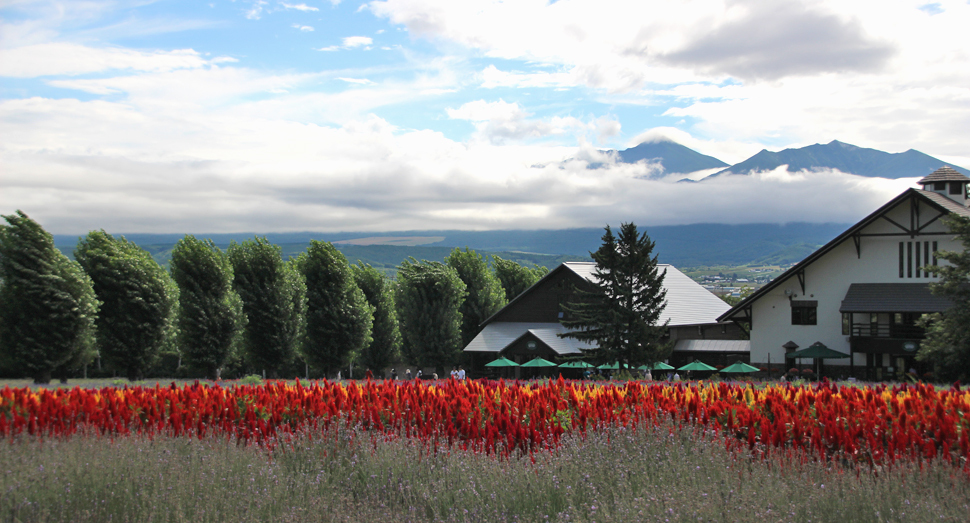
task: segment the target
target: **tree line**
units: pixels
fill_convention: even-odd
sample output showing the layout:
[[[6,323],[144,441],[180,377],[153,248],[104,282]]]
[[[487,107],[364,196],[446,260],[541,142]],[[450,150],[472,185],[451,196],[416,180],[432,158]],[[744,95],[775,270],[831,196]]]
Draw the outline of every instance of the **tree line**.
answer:
[[[444,262],[407,260],[398,267],[396,280],[361,262],[353,265],[331,243],[314,241],[298,256],[284,261],[280,247],[258,237],[220,249],[210,241],[187,235],[175,245],[167,272],[138,244],[95,230],[79,240],[73,262],[55,247],[51,234],[19,210],[0,224],[0,370],[8,375],[28,376],[38,383],[79,376],[95,363],[105,372],[136,380],[173,371],[185,376],[215,378],[260,373],[269,377],[330,376],[352,365],[362,375],[367,368],[377,373],[395,364],[435,367],[440,374],[460,361],[462,348],[480,332],[479,325],[548,272],[543,266],[528,267],[494,256],[486,257],[468,249],[454,249]]]

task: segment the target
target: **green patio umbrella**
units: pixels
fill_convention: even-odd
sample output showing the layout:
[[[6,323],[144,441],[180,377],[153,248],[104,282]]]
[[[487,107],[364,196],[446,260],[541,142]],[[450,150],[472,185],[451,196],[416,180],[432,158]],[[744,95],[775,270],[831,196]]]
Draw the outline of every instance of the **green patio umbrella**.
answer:
[[[849,354],[843,353],[829,348],[820,342],[816,342],[807,348],[789,353],[785,355],[788,359],[799,358],[828,359],[833,359],[850,358]]]
[[[818,341],[807,348],[789,353],[784,356],[789,359],[794,359],[809,358],[813,359],[816,367],[815,371],[816,375],[821,376],[822,364],[820,360],[829,359],[833,359],[850,358],[849,354],[844,353],[829,348]]]
[[[515,362],[504,357],[499,357],[499,358],[484,365],[487,367],[508,367],[519,366],[519,364]]]
[[[603,364],[595,368],[603,370],[617,370],[621,367],[617,361],[612,364]],[[628,369],[629,365],[624,363],[623,368]]]
[[[696,360],[688,364],[677,369],[679,371],[716,371],[717,369],[698,360]]]
[[[520,365],[522,367],[556,367],[557,364],[539,357],[534,359]]]
[[[571,361],[559,365],[560,368],[578,368],[582,369],[589,368],[593,368],[593,365],[584,361]]]
[[[756,367],[746,364],[740,361],[739,361],[721,370],[720,372],[725,373],[743,373],[758,372],[760,369]]]
[[[673,370],[676,369],[672,366],[666,363],[662,362],[655,363],[651,370]]]

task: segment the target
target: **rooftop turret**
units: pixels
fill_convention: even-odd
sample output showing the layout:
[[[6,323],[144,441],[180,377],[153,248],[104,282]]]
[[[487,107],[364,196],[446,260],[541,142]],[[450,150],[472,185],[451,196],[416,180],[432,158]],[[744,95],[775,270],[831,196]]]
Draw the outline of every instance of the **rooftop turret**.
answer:
[[[949,166],[944,166],[929,175],[916,182],[923,187],[923,190],[939,193],[966,206],[968,205],[967,185],[970,184],[970,179]]]

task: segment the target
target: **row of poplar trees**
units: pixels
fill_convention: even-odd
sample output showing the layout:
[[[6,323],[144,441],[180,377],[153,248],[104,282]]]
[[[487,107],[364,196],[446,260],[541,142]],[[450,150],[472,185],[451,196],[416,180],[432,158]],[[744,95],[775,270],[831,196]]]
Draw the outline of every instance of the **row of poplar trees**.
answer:
[[[283,260],[281,248],[260,237],[230,245],[225,253],[210,241],[187,235],[174,246],[168,272],[145,250],[122,237],[95,230],[79,240],[73,262],[55,247],[51,234],[19,210],[0,225],[0,367],[43,383],[76,375],[96,359],[132,381],[143,378],[162,353],[176,354],[180,364],[198,375],[216,379],[227,366],[281,378],[302,365],[319,375],[330,375],[349,365],[378,372],[398,362],[443,370],[458,362],[462,347],[479,333],[479,324],[548,272],[544,267],[527,267],[493,256],[490,270],[484,257],[468,249],[455,249],[444,263],[407,260],[398,268],[396,282],[367,264],[352,265],[331,243],[315,241],[297,259]]]

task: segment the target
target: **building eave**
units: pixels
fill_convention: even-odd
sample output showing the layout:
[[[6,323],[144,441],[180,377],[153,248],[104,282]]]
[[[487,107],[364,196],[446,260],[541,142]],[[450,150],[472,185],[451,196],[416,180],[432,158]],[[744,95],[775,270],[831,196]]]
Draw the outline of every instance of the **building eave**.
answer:
[[[780,275],[773,280],[750,295],[726,312],[717,318],[717,322],[736,321],[743,321],[749,318],[745,313],[749,311],[753,303],[780,285],[795,277],[813,263],[866,227],[872,224],[888,211],[910,198],[917,198],[943,213],[954,214],[954,210],[950,209],[928,197],[926,191],[910,188],[880,207],[869,215]]]

